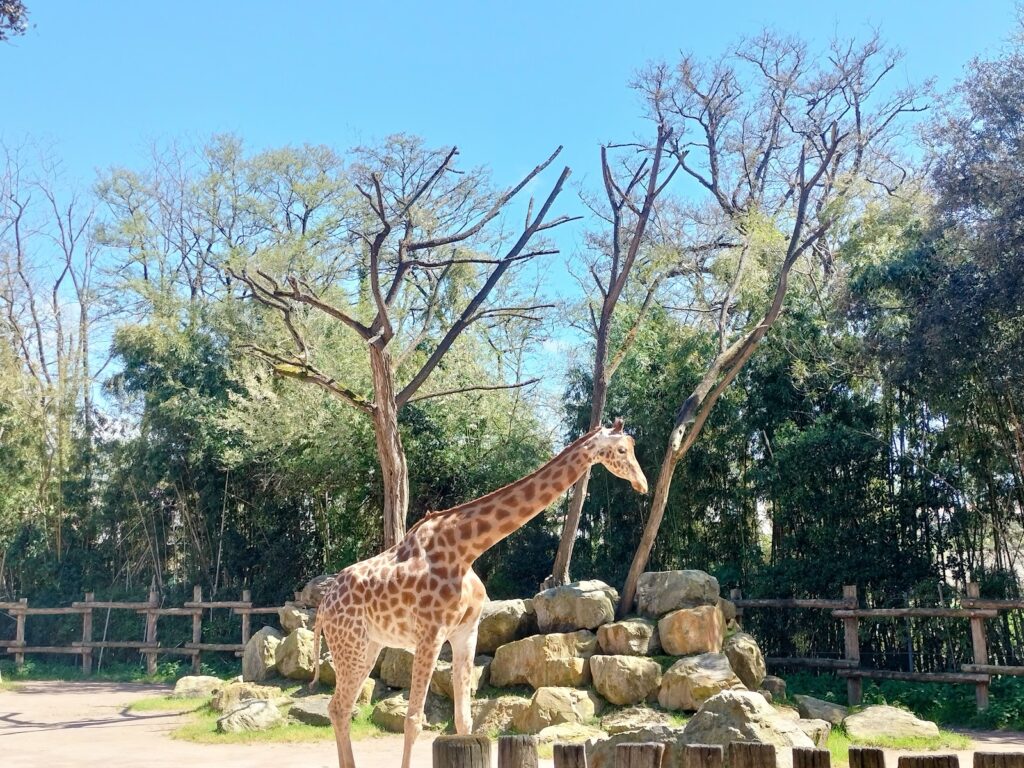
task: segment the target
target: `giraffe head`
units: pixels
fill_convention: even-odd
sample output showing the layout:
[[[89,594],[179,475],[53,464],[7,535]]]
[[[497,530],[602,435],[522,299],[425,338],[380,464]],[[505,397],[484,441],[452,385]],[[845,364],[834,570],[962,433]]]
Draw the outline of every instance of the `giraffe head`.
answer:
[[[613,474],[630,482],[635,491],[645,495],[648,490],[648,482],[636,459],[634,451],[634,439],[623,432],[623,423],[621,418],[617,418],[612,427],[606,427],[597,431],[592,439],[592,444],[596,450],[596,461],[602,464]]]

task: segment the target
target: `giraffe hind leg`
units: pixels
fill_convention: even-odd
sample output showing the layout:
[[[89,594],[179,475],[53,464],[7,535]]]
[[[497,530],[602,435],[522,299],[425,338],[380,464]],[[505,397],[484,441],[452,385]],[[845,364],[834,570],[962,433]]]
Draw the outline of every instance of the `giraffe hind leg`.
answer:
[[[413,662],[412,675],[404,733],[405,740],[403,753],[402,768],[410,768],[411,754],[413,746],[422,728],[427,688],[433,673],[444,638],[438,633],[432,633],[417,644]]]
[[[340,768],[355,768],[351,742],[351,722],[356,699],[376,660],[381,648],[381,644],[370,641],[362,623],[349,618],[324,633],[334,660],[336,679],[335,691],[328,705],[328,712],[335,731]]]

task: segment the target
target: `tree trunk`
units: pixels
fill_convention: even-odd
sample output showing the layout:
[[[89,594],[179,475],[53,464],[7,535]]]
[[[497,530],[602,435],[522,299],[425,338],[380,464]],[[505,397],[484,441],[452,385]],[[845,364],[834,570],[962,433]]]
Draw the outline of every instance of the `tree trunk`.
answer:
[[[375,400],[375,405],[372,414],[375,438],[382,473],[383,495],[383,548],[387,549],[401,541],[405,535],[409,496],[408,468],[398,425],[398,410],[395,399],[390,352],[372,343],[369,348]]]

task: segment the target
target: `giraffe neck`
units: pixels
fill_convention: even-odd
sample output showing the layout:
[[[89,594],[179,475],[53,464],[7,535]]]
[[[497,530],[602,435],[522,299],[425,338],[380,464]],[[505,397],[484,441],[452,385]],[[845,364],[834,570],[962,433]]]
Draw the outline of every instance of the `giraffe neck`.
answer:
[[[470,565],[485,551],[520,528],[548,507],[563,493],[576,482],[596,459],[596,453],[587,443],[588,434],[568,447],[541,468],[518,481],[456,509],[454,517],[444,521],[444,526],[454,526],[461,560]]]

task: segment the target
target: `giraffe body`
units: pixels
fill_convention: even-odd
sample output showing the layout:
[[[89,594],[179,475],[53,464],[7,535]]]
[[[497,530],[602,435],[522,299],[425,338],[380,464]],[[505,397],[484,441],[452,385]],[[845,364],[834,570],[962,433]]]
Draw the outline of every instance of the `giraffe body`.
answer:
[[[402,768],[408,768],[413,744],[421,728],[427,688],[443,643],[451,643],[456,732],[467,735],[471,730],[470,681],[480,614],[487,597],[484,585],[472,569],[473,562],[485,551],[548,507],[593,463],[601,462],[615,474],[629,480],[637,490],[646,493],[647,481],[635,460],[632,438],[622,433],[620,420],[612,429],[597,429],[582,437],[534,473],[502,489],[458,507],[429,514],[409,531],[403,541],[380,554],[342,570],[319,606],[315,628],[315,653],[318,658],[321,630],[332,653],[337,682],[329,708],[336,735],[341,768],[355,768],[349,730],[354,701],[383,647],[404,648],[414,653]]]

